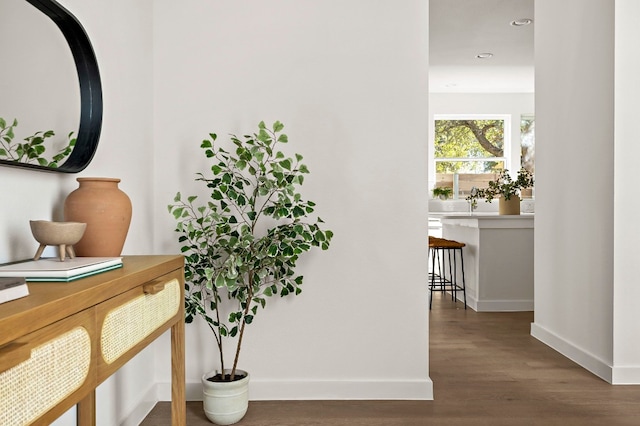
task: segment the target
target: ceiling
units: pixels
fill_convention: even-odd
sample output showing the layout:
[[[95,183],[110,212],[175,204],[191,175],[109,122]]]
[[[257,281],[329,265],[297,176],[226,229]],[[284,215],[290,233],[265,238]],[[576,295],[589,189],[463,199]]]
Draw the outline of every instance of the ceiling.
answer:
[[[521,27],[509,25],[512,21],[527,18],[534,19],[534,0],[430,0],[430,52],[429,84],[431,93],[532,93],[534,89],[534,23]],[[492,53],[493,57],[479,60],[476,55],[487,52]]]

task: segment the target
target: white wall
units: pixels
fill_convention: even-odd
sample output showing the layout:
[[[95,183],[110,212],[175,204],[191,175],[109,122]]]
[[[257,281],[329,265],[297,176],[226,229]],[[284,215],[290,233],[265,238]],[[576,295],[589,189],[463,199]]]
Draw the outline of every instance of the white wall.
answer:
[[[176,253],[178,247],[166,207],[177,190],[194,191],[193,174],[207,167],[196,145],[210,130],[222,133],[251,131],[260,119],[284,121],[292,150],[303,153],[312,172],[306,182],[306,195],[318,203],[318,211],[336,235],[331,251],[309,254],[302,262],[306,290],[295,300],[271,300],[271,306],[249,330],[241,364],[253,374],[252,398],[432,398],[432,388],[428,373],[428,330],[425,245],[427,200],[423,190],[426,179],[428,2],[371,2],[253,1],[224,2],[114,1],[109,2],[65,0],[60,3],[74,12],[86,28],[96,53],[102,77],[105,110],[102,136],[94,161],[80,175],[65,175],[2,167],[0,173],[3,184],[0,227],[0,263],[31,257],[36,247],[27,225],[30,218],[61,220],[64,197],[76,187],[76,176],[117,176],[133,203],[133,219],[123,254]],[[169,387],[168,336],[136,358],[98,389],[98,425],[135,424],[155,397],[155,380]],[[214,367],[213,356],[202,355],[210,337],[196,327],[188,327],[187,370],[190,389],[197,387],[201,374]],[[74,413],[68,412],[55,425],[74,424]]]
[[[47,219],[62,220],[62,204],[67,194],[77,187],[75,178],[79,176],[97,176],[118,177],[122,179],[120,186],[131,198],[133,205],[133,215],[130,232],[124,248],[124,254],[153,253],[152,212],[152,160],[148,155],[152,148],[152,75],[151,50],[152,46],[151,1],[136,1],[116,0],[107,2],[79,0],[66,0],[59,2],[73,12],[85,28],[93,45],[101,72],[104,94],[104,120],[101,140],[93,161],[86,170],[77,175],[67,175],[5,167],[0,167],[0,178],[2,185],[0,214],[0,262],[30,258],[38,248],[29,231],[28,219]],[[120,423],[134,410],[145,406],[144,400],[156,397],[148,392],[154,389],[153,350],[147,350],[125,366],[122,371],[99,387],[97,394],[98,425],[109,426]],[[59,425],[75,425],[75,413],[71,410],[54,424]]]
[[[172,253],[178,251],[173,219],[165,209],[177,191],[196,194],[195,173],[210,168],[198,145],[209,132],[242,134],[254,131],[259,120],[282,120],[290,140],[289,149],[303,154],[312,173],[305,181],[304,196],[317,202],[319,214],[336,234],[330,251],[308,254],[300,263],[305,277],[304,292],[294,300],[270,300],[267,308],[248,329],[239,366],[252,372],[251,399],[381,398],[432,398],[432,390],[428,372],[428,317],[426,279],[427,196],[424,189],[427,179],[427,130],[428,2],[413,0],[400,2],[281,0],[267,2],[243,0],[233,2],[188,0],[180,2],[158,0],[154,1],[155,140],[155,199],[157,251]],[[187,378],[189,398],[200,398],[200,376],[216,367],[209,331],[190,325],[187,334]],[[166,383],[164,395],[168,398],[168,352],[158,349],[158,381]]]
[[[535,272],[535,321],[532,327],[532,334],[605,379],[610,380],[613,357],[613,338],[614,206],[613,186],[614,178],[614,3],[608,0],[535,0],[536,171]]]
[[[640,281],[637,265],[637,246],[640,233],[640,224],[637,219],[640,211],[640,199],[636,195],[638,185],[637,174],[637,162],[640,157],[640,146],[637,142],[637,118],[638,114],[637,101],[640,97],[640,88],[636,82],[640,73],[640,61],[637,41],[640,37],[640,30],[637,24],[640,17],[640,3],[634,0],[615,0],[615,17],[616,21],[615,34],[615,141],[614,216],[614,275],[613,318],[614,328],[613,383],[640,383],[640,342],[637,337],[640,333],[640,325],[637,304],[640,299]]]
[[[522,115],[534,115],[534,93],[431,93],[429,97],[429,117],[430,121],[429,140],[430,158],[433,158],[435,150],[433,144],[435,131],[433,124],[435,115],[458,114],[501,115],[510,116],[511,120],[510,145],[505,146],[505,155],[510,160],[509,170],[515,175],[520,167],[520,120]],[[435,169],[431,168],[429,172],[429,190],[435,185]]]

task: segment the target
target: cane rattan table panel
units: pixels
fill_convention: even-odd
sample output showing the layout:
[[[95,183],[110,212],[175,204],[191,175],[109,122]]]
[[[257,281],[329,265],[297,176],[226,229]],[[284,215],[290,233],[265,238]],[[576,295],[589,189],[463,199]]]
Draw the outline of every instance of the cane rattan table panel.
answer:
[[[155,294],[142,294],[115,308],[107,313],[102,326],[101,339],[101,355],[106,363],[110,364],[146,338],[177,314],[182,300],[180,291],[181,285],[176,278],[164,284],[164,289]]]
[[[0,425],[49,424],[77,403],[77,424],[84,426],[95,425],[95,388],[136,354],[167,330],[171,330],[172,402],[172,425],[185,426],[186,416],[184,362],[184,258],[180,256],[124,256],[122,268],[67,283],[28,283],[30,296],[0,304]],[[102,357],[101,346],[108,348],[109,365]]]

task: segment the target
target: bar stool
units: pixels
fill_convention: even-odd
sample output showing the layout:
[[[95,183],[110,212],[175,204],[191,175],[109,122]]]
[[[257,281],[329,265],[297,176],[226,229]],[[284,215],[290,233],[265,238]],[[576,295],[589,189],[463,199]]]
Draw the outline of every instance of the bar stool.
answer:
[[[467,309],[463,254],[462,248],[466,245],[460,242],[429,236],[429,254],[430,258],[429,287],[430,295],[429,304],[430,310],[432,305],[433,292],[436,291],[445,293],[450,291],[453,301],[457,301],[457,292],[463,292],[464,309]],[[457,260],[458,256],[460,260],[461,282],[458,281],[458,275]]]

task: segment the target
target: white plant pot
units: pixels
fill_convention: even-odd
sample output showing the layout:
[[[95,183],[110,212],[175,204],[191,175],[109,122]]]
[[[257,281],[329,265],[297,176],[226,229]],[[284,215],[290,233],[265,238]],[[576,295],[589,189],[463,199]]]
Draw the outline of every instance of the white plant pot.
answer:
[[[248,389],[250,376],[247,372],[240,370],[236,370],[236,375],[246,375],[243,379],[230,382],[213,382],[206,379],[213,376],[218,372],[211,372],[202,376],[203,392],[203,404],[206,417],[215,424],[220,425],[231,425],[236,423],[242,419],[246,413],[248,408]],[[230,370],[225,370],[225,374],[230,373]]]

